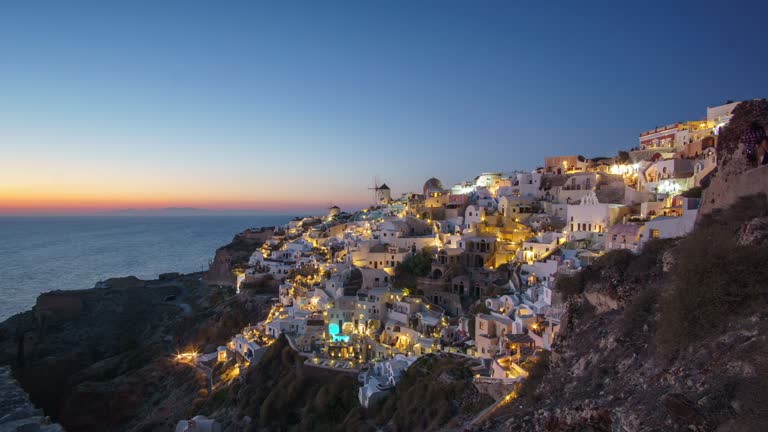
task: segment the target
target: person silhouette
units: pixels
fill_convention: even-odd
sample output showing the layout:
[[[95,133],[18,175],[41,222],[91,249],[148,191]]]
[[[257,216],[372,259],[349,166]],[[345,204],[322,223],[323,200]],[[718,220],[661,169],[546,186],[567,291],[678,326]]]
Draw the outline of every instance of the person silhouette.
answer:
[[[742,136],[740,141],[743,145],[743,153],[746,157],[750,165],[755,166],[758,164],[758,150],[762,150],[763,153],[760,165],[764,165],[768,164],[768,139],[764,128],[757,124],[752,124],[746,132]]]

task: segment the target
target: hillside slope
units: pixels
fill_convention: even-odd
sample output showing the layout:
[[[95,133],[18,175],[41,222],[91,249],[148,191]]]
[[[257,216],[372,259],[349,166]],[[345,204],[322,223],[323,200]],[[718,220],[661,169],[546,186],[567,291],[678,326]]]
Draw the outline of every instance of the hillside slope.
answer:
[[[618,250],[604,255],[592,266],[576,276],[559,280],[557,288],[570,298],[568,312],[560,339],[552,353],[548,371],[525,385],[520,397],[504,409],[487,429],[496,430],[577,431],[646,431],[695,430],[742,431],[763,430],[768,421],[768,270],[768,203],[764,194],[739,200],[729,209],[715,211],[703,218],[691,236],[675,241],[653,242],[638,256]]]

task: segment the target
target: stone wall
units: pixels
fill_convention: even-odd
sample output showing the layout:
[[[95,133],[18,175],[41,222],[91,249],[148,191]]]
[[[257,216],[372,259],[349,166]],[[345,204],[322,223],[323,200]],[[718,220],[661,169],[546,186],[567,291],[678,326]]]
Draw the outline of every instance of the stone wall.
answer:
[[[736,202],[739,198],[756,194],[763,194],[768,196],[768,165],[755,168],[750,168],[740,150],[735,152],[728,164],[717,172],[709,186],[703,191],[701,207],[698,218],[715,210],[727,208]]]

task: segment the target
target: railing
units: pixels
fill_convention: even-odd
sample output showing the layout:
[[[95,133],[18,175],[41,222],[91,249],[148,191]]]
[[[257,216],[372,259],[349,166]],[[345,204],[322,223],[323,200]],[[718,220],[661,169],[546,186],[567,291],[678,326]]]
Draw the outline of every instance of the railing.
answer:
[[[474,377],[473,380],[475,383],[488,384],[497,384],[510,385],[523,380],[526,376],[521,375],[514,378],[506,378],[480,377]]]
[[[665,126],[661,126],[656,128],[652,130],[650,130],[640,133],[640,137],[651,135],[658,132],[674,129],[676,129],[678,125],[677,123],[673,123],[675,124],[670,124]]]

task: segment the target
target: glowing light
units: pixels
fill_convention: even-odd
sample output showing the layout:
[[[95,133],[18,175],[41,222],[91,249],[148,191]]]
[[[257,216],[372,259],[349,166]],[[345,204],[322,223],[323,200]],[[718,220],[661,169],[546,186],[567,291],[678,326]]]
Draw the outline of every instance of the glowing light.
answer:
[[[618,175],[629,176],[637,173],[637,171],[639,168],[639,164],[615,164],[610,167],[609,173],[614,175]]]
[[[192,361],[196,360],[196,359],[199,354],[196,352],[186,352],[182,353],[178,353],[176,356],[176,360],[181,361]]]
[[[339,334],[340,328],[339,330],[339,325],[335,323],[333,323],[329,325],[329,334],[333,335],[334,336],[338,334]]]
[[[680,193],[682,189],[680,185],[676,183],[667,180],[657,186],[657,190],[659,193],[670,194],[675,194]]]

